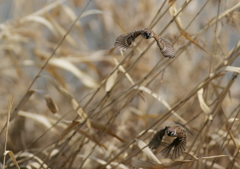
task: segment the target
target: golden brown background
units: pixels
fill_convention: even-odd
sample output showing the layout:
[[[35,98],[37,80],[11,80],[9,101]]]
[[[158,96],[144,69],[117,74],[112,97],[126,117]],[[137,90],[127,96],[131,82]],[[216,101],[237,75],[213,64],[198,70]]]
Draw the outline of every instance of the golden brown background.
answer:
[[[239,168],[240,126],[239,118],[240,106],[240,81],[238,75],[240,71],[240,0],[182,0],[174,1],[152,0],[12,0],[0,0],[0,109],[1,142],[0,153],[1,163],[7,168],[17,168],[15,162],[22,168],[112,168],[126,169],[135,167],[150,168],[163,168],[167,165],[177,168],[211,168],[222,169]],[[148,143],[156,131],[167,125],[171,125],[176,121],[186,124],[193,134],[188,136],[186,153],[178,159],[164,159],[158,151],[153,151],[157,158],[163,164],[156,164],[156,160],[149,158],[150,150],[143,151],[139,148]],[[176,57],[172,59],[167,59],[163,57],[153,39],[146,40],[139,37],[135,42],[132,47],[122,54],[113,49],[115,40],[119,35],[145,27],[152,28],[155,32],[172,43],[176,52]]]

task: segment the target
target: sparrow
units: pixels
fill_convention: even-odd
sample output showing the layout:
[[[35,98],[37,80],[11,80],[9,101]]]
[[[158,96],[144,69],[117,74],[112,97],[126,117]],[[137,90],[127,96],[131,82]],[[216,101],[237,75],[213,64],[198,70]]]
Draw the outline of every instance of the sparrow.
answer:
[[[144,29],[136,30],[136,31],[125,34],[123,34],[118,37],[117,37],[116,41],[114,45],[118,50],[123,51],[127,50],[139,35],[140,35],[145,39],[147,39],[154,38],[163,56],[167,58],[174,58],[175,56],[175,52],[171,43],[164,39],[160,37],[154,32],[151,29],[147,28],[142,28]]]
[[[171,144],[170,144],[161,151],[162,155],[166,158],[170,155],[171,150],[173,149],[172,156],[173,158],[177,158],[182,155],[186,148],[186,132],[192,134],[186,126],[180,123],[176,122],[175,121],[175,125],[171,126],[167,126],[157,132],[149,143],[148,146],[152,149],[157,149],[160,145],[164,135],[166,135],[172,137],[176,137],[172,142]]]

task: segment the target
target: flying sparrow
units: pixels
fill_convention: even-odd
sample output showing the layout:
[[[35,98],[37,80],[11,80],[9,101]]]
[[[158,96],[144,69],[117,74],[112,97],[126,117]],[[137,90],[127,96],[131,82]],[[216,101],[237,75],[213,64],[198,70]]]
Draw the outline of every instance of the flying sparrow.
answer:
[[[123,34],[118,37],[117,38],[115,44],[114,43],[115,48],[119,49],[119,50],[123,51],[127,50],[139,35],[140,35],[145,39],[147,39],[154,38],[157,43],[158,46],[163,56],[169,58],[174,58],[175,56],[175,52],[173,48],[171,43],[170,43],[164,39],[160,37],[150,29],[146,28],[142,28],[144,29],[136,30],[136,31],[125,34]]]
[[[171,126],[167,126],[163,129],[159,130],[154,136],[148,145],[151,149],[157,149],[160,145],[164,135],[166,134],[168,136],[172,137],[176,137],[172,142],[171,144],[170,144],[161,151],[164,157],[168,157],[173,147],[173,151],[172,156],[173,158],[177,158],[182,155],[186,148],[186,132],[192,134],[187,128],[186,126],[180,123],[176,122],[175,121],[175,125]]]

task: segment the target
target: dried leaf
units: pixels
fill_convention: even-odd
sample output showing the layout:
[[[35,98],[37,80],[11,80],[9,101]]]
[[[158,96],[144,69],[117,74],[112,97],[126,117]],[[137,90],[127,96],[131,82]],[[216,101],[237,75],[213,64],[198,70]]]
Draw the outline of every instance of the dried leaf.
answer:
[[[140,90],[141,90],[145,92],[150,95],[158,101],[162,103],[168,110],[171,110],[172,109],[168,103],[161,97],[152,91],[148,88],[144,86],[137,86],[133,88]],[[186,120],[185,120],[181,117],[174,111],[171,111],[172,114],[176,117],[183,123],[187,123]]]
[[[86,74],[76,67],[76,66],[66,59],[52,58],[49,62],[50,65],[56,66],[68,71],[75,75],[78,79],[79,78],[84,85],[90,88],[94,88],[99,86],[98,85],[97,83],[93,78]]]
[[[46,128],[51,128],[51,132],[53,132],[58,135],[59,134],[58,130],[54,129],[56,128],[52,128],[50,127],[52,127],[52,124],[50,120],[48,119],[50,118],[48,118],[43,115],[38,114],[24,111],[19,111],[19,115],[24,117],[32,119],[44,125]]]
[[[95,139],[95,138],[88,134],[90,132],[86,132],[80,129],[78,129],[78,132],[84,135],[88,138],[94,142],[98,145],[102,147],[106,150],[108,150],[108,147],[102,143],[98,140]]]
[[[67,31],[56,21],[55,20],[51,15],[48,15],[48,18],[49,20],[52,24],[57,32],[58,32],[63,36],[65,36],[67,33]],[[68,41],[73,47],[77,48],[78,46],[74,39],[72,38],[70,34],[69,33],[66,37],[66,41]]]
[[[37,16],[32,15],[28,16],[20,20],[21,22],[22,23],[32,21],[40,23],[46,26],[52,33],[54,35],[57,37],[56,29],[54,27],[51,22],[50,22],[46,19],[40,16]]]
[[[104,14],[104,12],[100,10],[93,9],[91,10],[85,11],[80,18],[82,18],[89,15],[98,14]]]
[[[240,120],[237,118],[231,118],[229,119],[228,120],[226,124],[226,129],[229,130],[231,129],[229,128],[233,125],[231,124]]]
[[[58,154],[60,151],[59,149],[55,149],[53,150],[52,150],[49,156],[52,157]]]
[[[211,54],[207,51],[193,39],[192,39],[188,33],[183,30],[181,31],[183,32],[181,32],[183,36],[194,44],[198,47],[209,55],[211,56]]]
[[[201,159],[212,159],[224,157],[228,157],[228,155],[217,155],[215,156],[211,156],[205,157],[201,157]]]
[[[240,73],[240,67],[228,66],[224,67],[219,71],[226,71],[233,72]]]
[[[96,143],[98,145],[102,147],[107,150],[108,149],[107,146],[106,146],[102,143],[97,140],[89,134],[86,132],[80,129],[77,129],[77,133],[78,132],[82,134],[92,141]],[[78,121],[72,121],[74,122],[70,123],[71,124],[67,126],[67,127],[62,133],[60,137],[60,139],[63,139],[65,136],[66,135],[72,131],[79,123]]]
[[[36,92],[33,90],[31,90],[27,92],[16,107],[11,115],[10,121],[12,121],[17,115],[19,111],[19,110],[23,109],[22,108],[32,95],[32,94]]]
[[[45,94],[47,95],[44,95],[45,100],[48,107],[50,111],[54,114],[58,112],[58,108],[56,104],[54,102],[50,96],[51,95]]]
[[[204,112],[205,113],[208,115],[209,115],[211,111],[209,107],[206,103],[203,97],[203,94],[204,90],[202,87],[198,92],[198,98],[200,105],[201,108]]]
[[[139,160],[135,160],[132,164],[133,167],[147,169],[163,169],[167,167],[162,164],[154,163],[155,162],[150,162]]]
[[[228,119],[228,120],[225,126],[227,131],[229,131],[230,138],[231,138],[236,148],[239,149],[240,145],[240,144],[237,140],[236,142],[236,139],[233,135],[231,129],[232,126],[234,122],[239,121],[239,119],[237,118],[232,118]]]
[[[183,36],[194,44],[202,50],[211,56],[204,48],[191,38],[189,34],[185,31],[184,30],[183,25],[179,16],[179,14],[176,18],[175,15],[177,15],[178,11],[176,5],[175,0],[169,0],[169,4],[168,2],[169,7],[169,11],[172,17],[175,17],[175,20],[174,20],[179,30]]]
[[[118,70],[119,70],[124,73],[127,78],[132,85],[134,84],[133,80],[129,74],[129,72],[128,74],[122,65],[121,64],[118,68]],[[119,65],[119,63],[116,58],[113,57],[113,59],[116,65]]]
[[[135,167],[146,169],[162,169],[175,167],[183,164],[193,162],[197,160],[189,160],[175,161],[168,164],[160,164],[152,162],[137,160],[135,161],[134,161],[132,165]]]
[[[166,168],[175,167],[179,165],[186,164],[184,163],[189,163],[197,161],[196,159],[192,160],[181,160],[175,161],[169,165],[168,164]]]
[[[42,167],[40,168],[45,169],[49,169],[49,168],[40,158],[33,154],[32,153],[24,152],[20,151],[22,152],[20,152],[15,156],[19,159],[28,159],[28,164],[26,168],[32,168],[32,165],[34,165],[38,168]],[[30,159],[32,160],[29,160]]]
[[[107,163],[107,162],[99,158],[97,158],[94,156],[79,155],[80,157],[87,158],[91,159],[102,165],[106,165]],[[106,169],[110,168],[111,169],[113,165],[114,166],[117,166],[118,169],[129,169],[129,167],[128,167],[123,164],[121,164],[117,162],[111,162],[109,166],[108,164],[106,167]]]
[[[43,75],[45,76],[41,76],[47,79],[62,95],[66,97],[66,98],[69,102],[73,108],[73,109],[77,111],[78,115],[80,115],[80,118],[81,116],[83,120],[87,119],[87,115],[86,114],[82,109],[78,103],[68,91],[59,84],[56,80],[49,76]],[[90,130],[91,128],[91,124],[89,120],[89,118],[86,123],[89,128]]]
[[[14,155],[12,151],[8,151],[8,150],[4,152],[4,156],[6,156],[8,154],[11,158],[17,168],[20,169],[20,168],[17,161],[16,160]]]
[[[79,123],[75,121],[74,121],[68,125],[61,134],[60,136],[60,140],[64,138],[65,136],[66,135],[72,131]]]
[[[178,12],[177,9],[176,5],[175,0],[169,0],[168,4],[169,8],[169,12],[173,18],[174,17],[175,17],[175,20],[174,20],[179,30],[183,30],[183,26],[180,18],[179,15],[176,17],[175,16]]]
[[[106,126],[95,121],[91,120],[90,119],[91,125],[92,127],[100,131],[107,131],[105,132],[112,136],[118,139],[119,141],[124,142],[126,141],[115,134],[115,133]]]
[[[146,143],[139,139],[135,139],[135,141],[136,141],[139,148],[142,149],[143,153],[147,155],[148,157],[149,158],[153,161],[158,164],[162,164],[158,159],[152,152]]]
[[[117,78],[118,70],[114,71],[108,78],[106,83],[106,87],[105,89],[108,93],[110,91],[115,84]]]

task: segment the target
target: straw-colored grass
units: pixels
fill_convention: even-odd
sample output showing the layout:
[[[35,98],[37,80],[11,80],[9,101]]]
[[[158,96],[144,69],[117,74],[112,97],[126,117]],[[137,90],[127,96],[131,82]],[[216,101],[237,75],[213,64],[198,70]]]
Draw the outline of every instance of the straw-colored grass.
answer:
[[[183,1],[165,0],[124,0],[120,1],[112,0],[51,0],[47,1],[39,0],[28,1],[20,0],[11,1],[3,0],[0,3],[0,34],[1,44],[0,87],[1,97],[0,104],[1,120],[0,155],[2,168],[42,168],[67,169],[84,168],[88,169],[101,168],[117,168],[121,169],[142,168],[162,169],[167,167],[203,169],[235,169],[240,168],[240,114],[240,82],[239,78],[240,68],[240,0],[209,0],[199,1],[187,0]],[[159,150],[153,151],[146,147],[155,132],[167,125],[171,125],[175,121],[185,124],[194,135],[187,135],[187,148],[184,154],[178,159],[163,158],[159,152],[165,147],[160,146]],[[176,52],[175,59],[164,58],[158,48],[153,39],[147,40],[139,37],[129,49],[122,53],[113,48],[116,39],[119,35],[146,27],[151,28],[155,32],[172,43]],[[166,138],[165,142],[171,141]]]

